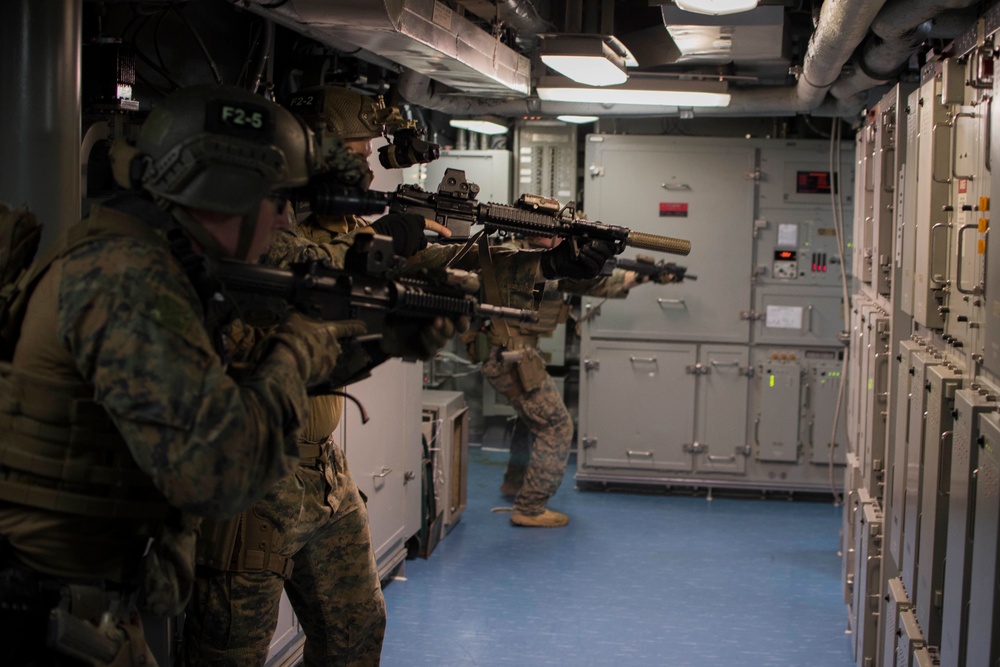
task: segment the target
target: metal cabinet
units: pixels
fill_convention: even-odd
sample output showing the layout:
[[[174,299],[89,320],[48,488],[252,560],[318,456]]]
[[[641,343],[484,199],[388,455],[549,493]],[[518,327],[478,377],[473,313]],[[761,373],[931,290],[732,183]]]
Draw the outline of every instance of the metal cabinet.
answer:
[[[972,586],[970,596],[966,656],[966,667],[994,667],[1000,660],[1000,574],[997,570],[998,557],[1000,557],[1000,421],[995,414],[980,417],[980,436],[976,445],[980,448],[978,472],[976,480],[971,576]]]
[[[583,464],[592,467],[690,472],[694,467],[690,449],[693,443],[696,375],[687,370],[697,364],[697,347],[692,344],[666,344],[600,340],[582,352],[581,368],[585,376],[581,384],[579,430]]]
[[[879,612],[881,600],[880,576],[883,520],[882,515],[876,502],[862,502],[862,507],[856,516],[859,524],[855,531],[855,573],[853,609],[857,617],[852,638],[855,651],[855,664],[862,665],[873,663],[877,652]],[[862,497],[866,492],[862,489]]]
[[[954,368],[942,364],[926,368],[926,410],[924,443],[922,488],[920,501],[919,538],[917,561],[916,613],[928,643],[937,647],[940,643],[941,612],[943,601],[943,586],[948,514],[948,485],[950,480],[952,429],[955,390],[961,387],[962,377]]]
[[[942,663],[946,665],[965,665],[965,641],[968,619],[968,603],[971,590],[972,528],[975,487],[979,458],[979,416],[996,408],[997,402],[987,391],[977,385],[956,392],[950,481],[948,486],[947,555],[945,562],[941,640],[940,644]]]
[[[374,370],[371,377],[348,388],[348,392],[364,406],[371,420],[362,425],[359,410],[349,401],[345,402],[345,411],[338,439],[343,444],[352,475],[358,487],[366,496],[372,542],[381,577],[385,578],[404,560],[406,553],[405,543],[420,528],[421,484],[419,473],[422,455],[421,434],[421,413],[422,367],[416,364],[392,359]]]
[[[752,144],[738,144],[733,140],[599,135],[587,137],[586,160],[589,176],[586,182],[587,211],[590,217],[606,223],[626,225],[633,230],[689,239],[694,251],[682,261],[698,279],[677,285],[650,285],[634,291],[628,299],[608,301],[601,306],[601,315],[589,323],[589,334],[594,337],[651,340],[683,340],[703,342],[749,342],[749,322],[744,318],[751,304],[750,285],[755,183],[756,151]],[[584,307],[596,305],[597,300],[586,299]]]
[[[885,667],[893,667],[896,663],[896,654],[899,638],[901,634],[901,614],[913,608],[900,577],[895,577],[887,581],[887,592],[885,596],[882,637],[882,660],[881,664]]]

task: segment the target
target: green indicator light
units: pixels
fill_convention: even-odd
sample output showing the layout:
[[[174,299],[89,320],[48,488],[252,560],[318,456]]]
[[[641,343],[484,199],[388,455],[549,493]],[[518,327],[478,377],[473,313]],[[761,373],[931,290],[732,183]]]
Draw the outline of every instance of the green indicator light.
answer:
[[[867,387],[870,392],[873,389],[874,383],[873,379],[869,379],[868,382]]]
[[[774,387],[775,385],[775,377],[773,374],[769,376],[769,387]]]

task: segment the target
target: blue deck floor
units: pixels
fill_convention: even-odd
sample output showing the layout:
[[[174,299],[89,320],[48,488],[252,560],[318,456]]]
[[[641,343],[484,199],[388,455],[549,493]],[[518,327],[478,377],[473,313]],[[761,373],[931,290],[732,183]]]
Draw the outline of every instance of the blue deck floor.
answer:
[[[509,526],[508,515],[490,510],[507,504],[498,492],[507,454],[475,448],[470,450],[468,505],[459,523],[426,560],[406,561],[404,574],[384,587],[389,617],[382,665],[503,666],[702,666],[847,667],[852,664],[841,585],[841,561],[837,553],[842,509],[826,502],[691,497],[575,490],[572,466],[550,506],[571,515],[570,526],[560,529],[528,529]]]

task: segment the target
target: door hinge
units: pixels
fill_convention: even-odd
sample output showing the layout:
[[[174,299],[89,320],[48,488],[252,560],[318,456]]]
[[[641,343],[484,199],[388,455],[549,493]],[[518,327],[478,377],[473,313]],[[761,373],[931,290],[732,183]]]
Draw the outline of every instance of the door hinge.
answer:
[[[605,176],[605,167],[596,165],[591,165],[589,168],[589,173],[591,178],[601,177]]]
[[[686,366],[686,373],[696,375],[706,375],[711,373],[711,368],[703,365],[699,362],[694,365],[690,365]]]
[[[755,367],[751,366],[747,366],[749,367],[739,369],[739,375],[743,375],[749,378],[753,378],[755,375]]]
[[[599,370],[600,366],[600,361],[596,359],[584,359],[584,369],[588,371],[593,370]]]
[[[590,437],[585,437],[580,440],[581,445],[584,449],[595,448],[597,445],[597,439]]]

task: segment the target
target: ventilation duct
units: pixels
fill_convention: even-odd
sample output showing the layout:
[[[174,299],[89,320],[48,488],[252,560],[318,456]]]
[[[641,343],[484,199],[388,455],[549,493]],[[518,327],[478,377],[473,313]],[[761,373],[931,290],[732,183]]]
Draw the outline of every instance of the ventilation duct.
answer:
[[[268,0],[249,0],[248,8],[289,28],[339,50],[363,49],[378,57],[425,75],[465,93],[488,97],[526,95],[530,92],[530,61],[442,3],[435,0],[294,0],[277,4]]]

